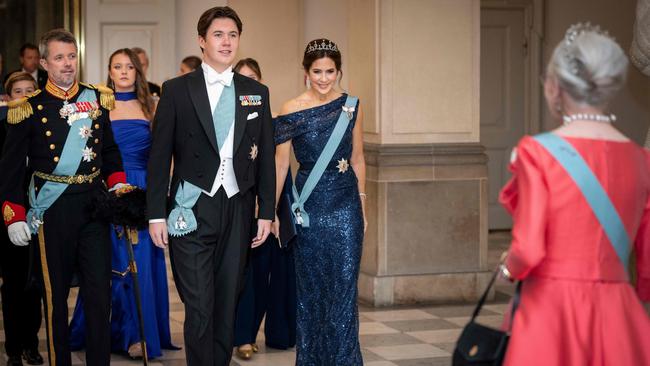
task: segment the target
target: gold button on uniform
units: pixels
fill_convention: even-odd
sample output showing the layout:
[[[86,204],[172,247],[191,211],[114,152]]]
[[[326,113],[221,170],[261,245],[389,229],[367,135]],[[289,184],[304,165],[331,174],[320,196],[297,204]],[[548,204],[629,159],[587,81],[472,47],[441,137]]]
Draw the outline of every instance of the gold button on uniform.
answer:
[[[43,108],[43,106],[39,104],[37,107],[38,110],[42,110]]]
[[[95,129],[99,129],[100,127],[100,125],[99,124],[95,124],[94,127]]]
[[[92,170],[94,172],[95,172],[97,168],[96,167],[92,167],[91,171]]]
[[[99,139],[97,138],[94,140],[95,144],[99,143]]]
[[[54,162],[58,162],[59,161],[59,157],[57,156],[56,155],[53,159]]]
[[[55,144],[50,144],[49,148],[51,149],[49,150],[54,150],[56,148]]]
[[[45,135],[49,137],[52,136],[52,132],[48,130],[48,132],[47,130],[45,134],[47,134]]]
[[[48,118],[44,117],[41,119],[42,123],[47,123],[47,119]]]

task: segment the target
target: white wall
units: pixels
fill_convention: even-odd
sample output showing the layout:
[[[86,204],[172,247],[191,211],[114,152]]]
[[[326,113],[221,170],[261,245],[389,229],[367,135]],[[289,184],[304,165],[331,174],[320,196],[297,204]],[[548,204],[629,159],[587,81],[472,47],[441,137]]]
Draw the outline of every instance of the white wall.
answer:
[[[198,43],[197,23],[202,13],[211,8],[217,6],[223,6],[227,5],[227,0],[180,0],[176,1],[175,12],[176,21],[175,42],[176,46],[175,61],[176,68],[174,69],[175,73],[171,75],[167,75],[167,78],[175,77],[178,72],[181,60],[187,56],[194,55],[202,58],[201,53]]]
[[[330,0],[326,1],[318,0],[303,0],[303,30],[301,46],[301,57],[308,42],[318,38],[326,38],[331,40],[336,43],[342,55],[342,64],[343,78],[341,81],[341,87],[347,89],[349,84],[349,80],[347,72],[348,68],[348,58],[349,54],[348,49],[348,0]]]

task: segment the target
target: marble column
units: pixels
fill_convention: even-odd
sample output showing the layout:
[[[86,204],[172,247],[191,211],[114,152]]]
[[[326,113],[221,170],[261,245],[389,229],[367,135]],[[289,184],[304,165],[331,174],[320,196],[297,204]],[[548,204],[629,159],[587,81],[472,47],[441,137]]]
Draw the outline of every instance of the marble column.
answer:
[[[365,115],[364,130],[366,160],[369,227],[365,240],[359,283],[360,299],[375,306],[402,304],[474,301],[480,296],[491,274],[487,266],[487,158],[479,141],[480,0],[358,0],[348,3],[348,55],[350,91],[360,96]]]

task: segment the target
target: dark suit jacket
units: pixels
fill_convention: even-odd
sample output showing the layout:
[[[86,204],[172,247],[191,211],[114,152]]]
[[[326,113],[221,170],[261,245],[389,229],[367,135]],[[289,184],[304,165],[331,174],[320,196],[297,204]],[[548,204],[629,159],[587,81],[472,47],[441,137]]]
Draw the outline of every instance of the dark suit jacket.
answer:
[[[161,87],[156,84],[151,82],[147,82],[148,84],[149,90],[151,94],[151,95],[160,97],[161,93]]]
[[[48,79],[48,72],[39,68],[36,82],[37,80],[38,89],[43,89]],[[7,74],[4,79],[3,84],[4,85],[8,79],[11,74],[22,71],[22,69],[17,69]],[[5,91],[8,95],[11,91]]]
[[[148,166],[147,201],[149,219],[165,218],[172,207],[166,207],[170,165],[173,156],[174,166],[170,196],[172,203],[180,180],[187,181],[206,191],[210,191],[220,164],[220,160],[213,121],[202,68],[190,73],[167,81],[163,85],[164,91],[158,104],[153,124],[152,144]],[[233,79],[236,96],[233,157],[233,163],[237,182],[241,195],[252,189],[258,196],[259,218],[272,220],[275,216],[275,158],[274,131],[271,117],[269,95],[267,87],[251,79],[235,73]],[[261,97],[261,106],[242,106],[240,99],[241,95],[257,95]],[[254,145],[258,150],[257,157],[251,154]],[[258,117],[249,119],[255,112]]]

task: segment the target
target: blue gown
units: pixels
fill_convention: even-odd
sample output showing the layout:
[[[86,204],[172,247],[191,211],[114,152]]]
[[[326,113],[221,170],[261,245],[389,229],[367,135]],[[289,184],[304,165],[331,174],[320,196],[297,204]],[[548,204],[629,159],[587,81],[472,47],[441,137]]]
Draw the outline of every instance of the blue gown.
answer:
[[[337,168],[337,162],[344,158],[349,164],[352,151],[352,132],[357,116],[356,111],[330,164],[307,201],[304,207],[310,218],[310,228],[299,227],[294,249],[297,295],[297,350],[296,365],[302,366],[363,365],[358,336],[357,285],[364,233],[362,208],[359,195],[356,176],[351,166],[346,170]],[[346,100],[346,94],[327,104],[278,117],[275,134],[275,141],[277,145],[291,139],[295,155],[301,166],[296,175],[296,187],[300,192],[310,172],[309,168],[315,164],[335,126]]]
[[[134,254],[137,266],[141,295],[148,357],[152,358],[162,356],[162,349],[179,349],[171,343],[169,319],[169,305],[167,276],[164,251],[153,244],[147,230],[138,231],[139,243],[133,246]],[[127,240],[119,233],[120,229],[114,227],[111,231],[112,253],[112,280],[111,284],[112,300],[111,323],[111,351],[120,353],[127,352],[130,345],[139,342],[139,325],[131,275],[128,269]],[[113,133],[120,150],[128,183],[146,189],[147,164],[151,142],[150,125],[148,121],[139,119],[124,119],[111,122]],[[78,350],[84,347],[85,331],[85,320],[83,308],[83,298],[79,296],[70,326],[71,334],[71,350]]]

